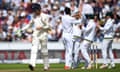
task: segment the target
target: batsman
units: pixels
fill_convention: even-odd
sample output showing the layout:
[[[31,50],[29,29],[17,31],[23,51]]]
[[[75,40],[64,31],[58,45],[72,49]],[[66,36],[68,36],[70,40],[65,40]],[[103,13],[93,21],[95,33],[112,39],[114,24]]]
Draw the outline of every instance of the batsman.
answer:
[[[32,5],[32,9],[34,17],[33,18],[30,22],[30,24],[26,25],[22,30],[22,31],[26,30],[31,27],[33,27],[32,43],[32,45],[30,59],[29,67],[31,71],[34,71],[34,69],[36,66],[35,62],[36,64],[37,54],[38,50],[41,49],[41,52],[43,60],[44,66],[44,70],[48,70],[49,68],[48,52],[47,45],[47,36],[48,32],[52,29],[51,28],[48,22],[49,20],[49,19],[48,15],[45,14],[41,12],[41,8],[40,4],[34,3]]]

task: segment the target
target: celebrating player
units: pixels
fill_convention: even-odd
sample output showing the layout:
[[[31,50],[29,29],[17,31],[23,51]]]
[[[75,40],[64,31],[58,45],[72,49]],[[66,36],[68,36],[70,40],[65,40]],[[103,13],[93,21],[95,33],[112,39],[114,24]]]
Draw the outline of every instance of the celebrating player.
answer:
[[[94,19],[94,15],[92,14],[87,15],[86,16],[88,19],[88,23],[86,27],[82,27],[82,29],[84,33],[84,39],[80,46],[81,50],[81,52],[85,60],[86,65],[80,69],[91,69],[92,68],[91,61],[90,57],[87,51],[88,49],[89,47],[90,49],[91,44],[93,41],[96,34],[96,25]]]
[[[73,22],[73,47],[72,51],[73,55],[72,53],[73,58],[73,62],[72,67],[73,69],[78,67],[79,61],[79,53],[80,47],[79,49],[80,45],[80,44],[82,40],[82,32],[81,28],[82,24],[82,17],[79,11],[77,10],[75,10],[72,15],[75,19]]]
[[[109,53],[108,54],[110,58],[110,62],[111,60],[109,68],[114,67],[115,67],[114,58],[112,51],[112,45],[114,33],[113,27],[115,27],[113,25],[114,19],[112,19],[112,12],[108,12],[106,15],[106,21],[104,27],[102,27],[99,25],[96,26],[99,28],[102,32],[103,30],[104,36],[104,38],[102,44],[102,56],[104,60],[104,62],[100,67],[100,69],[107,68],[108,67],[107,54],[107,49]]]
[[[71,17],[71,12],[70,8],[66,7],[65,10],[65,14],[67,15],[62,16],[62,26],[63,32],[62,37],[65,49],[65,65],[64,69],[67,70],[71,69],[72,61],[72,44],[73,46],[72,37],[72,23],[74,19],[75,18]]]

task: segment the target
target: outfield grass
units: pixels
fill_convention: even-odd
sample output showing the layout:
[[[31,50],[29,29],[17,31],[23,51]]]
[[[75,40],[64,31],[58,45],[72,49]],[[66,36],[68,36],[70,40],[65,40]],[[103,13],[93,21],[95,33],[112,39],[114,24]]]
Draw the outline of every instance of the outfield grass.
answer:
[[[67,70],[69,71],[64,70],[63,66],[64,68],[64,64],[51,64],[51,67],[49,71],[44,71],[43,69],[43,65],[39,64],[37,64],[37,68],[36,66],[35,71],[32,72],[119,72],[120,72],[120,64],[116,64],[116,68],[112,69],[96,69],[86,70],[82,70],[79,68],[72,70]],[[26,64],[0,64],[0,72],[31,72],[28,68],[28,65]],[[80,66],[81,68],[81,65]]]

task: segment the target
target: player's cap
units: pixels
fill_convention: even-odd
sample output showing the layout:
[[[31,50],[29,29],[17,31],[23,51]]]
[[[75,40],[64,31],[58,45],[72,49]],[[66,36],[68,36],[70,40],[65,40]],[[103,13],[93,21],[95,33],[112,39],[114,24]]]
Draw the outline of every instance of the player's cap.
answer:
[[[32,10],[35,11],[37,10],[41,10],[41,5],[37,3],[33,3],[32,6]]]
[[[113,13],[111,12],[107,12],[106,15],[107,16],[113,17]]]
[[[85,15],[87,19],[94,19],[94,16],[96,15],[92,14],[87,14]]]

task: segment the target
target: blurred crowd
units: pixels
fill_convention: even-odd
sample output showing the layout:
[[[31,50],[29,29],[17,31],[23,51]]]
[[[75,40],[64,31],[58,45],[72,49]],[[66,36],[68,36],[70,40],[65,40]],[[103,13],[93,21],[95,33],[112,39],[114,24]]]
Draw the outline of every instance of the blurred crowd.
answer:
[[[72,12],[70,13],[74,13],[74,11],[78,9],[81,10],[82,14],[94,13],[95,14],[99,16],[100,20],[104,18],[104,16],[108,11],[112,11],[114,14],[113,18],[115,19],[115,24],[118,24],[120,21],[120,1],[118,0],[0,0],[0,41],[24,41],[31,38],[32,34],[31,28],[21,34],[17,34],[20,32],[17,32],[27,24],[29,24],[29,20],[30,21],[33,14],[32,13],[31,6],[32,2],[36,1],[41,4],[42,10],[45,13],[49,15],[49,22],[52,28],[53,33],[52,35],[48,35],[48,40],[53,41],[58,41],[60,38],[62,33],[61,16],[64,15],[64,10],[65,6],[70,7],[70,8]],[[120,39],[120,29],[119,27],[116,31],[115,38],[116,40]],[[23,37],[20,36],[23,35]]]

